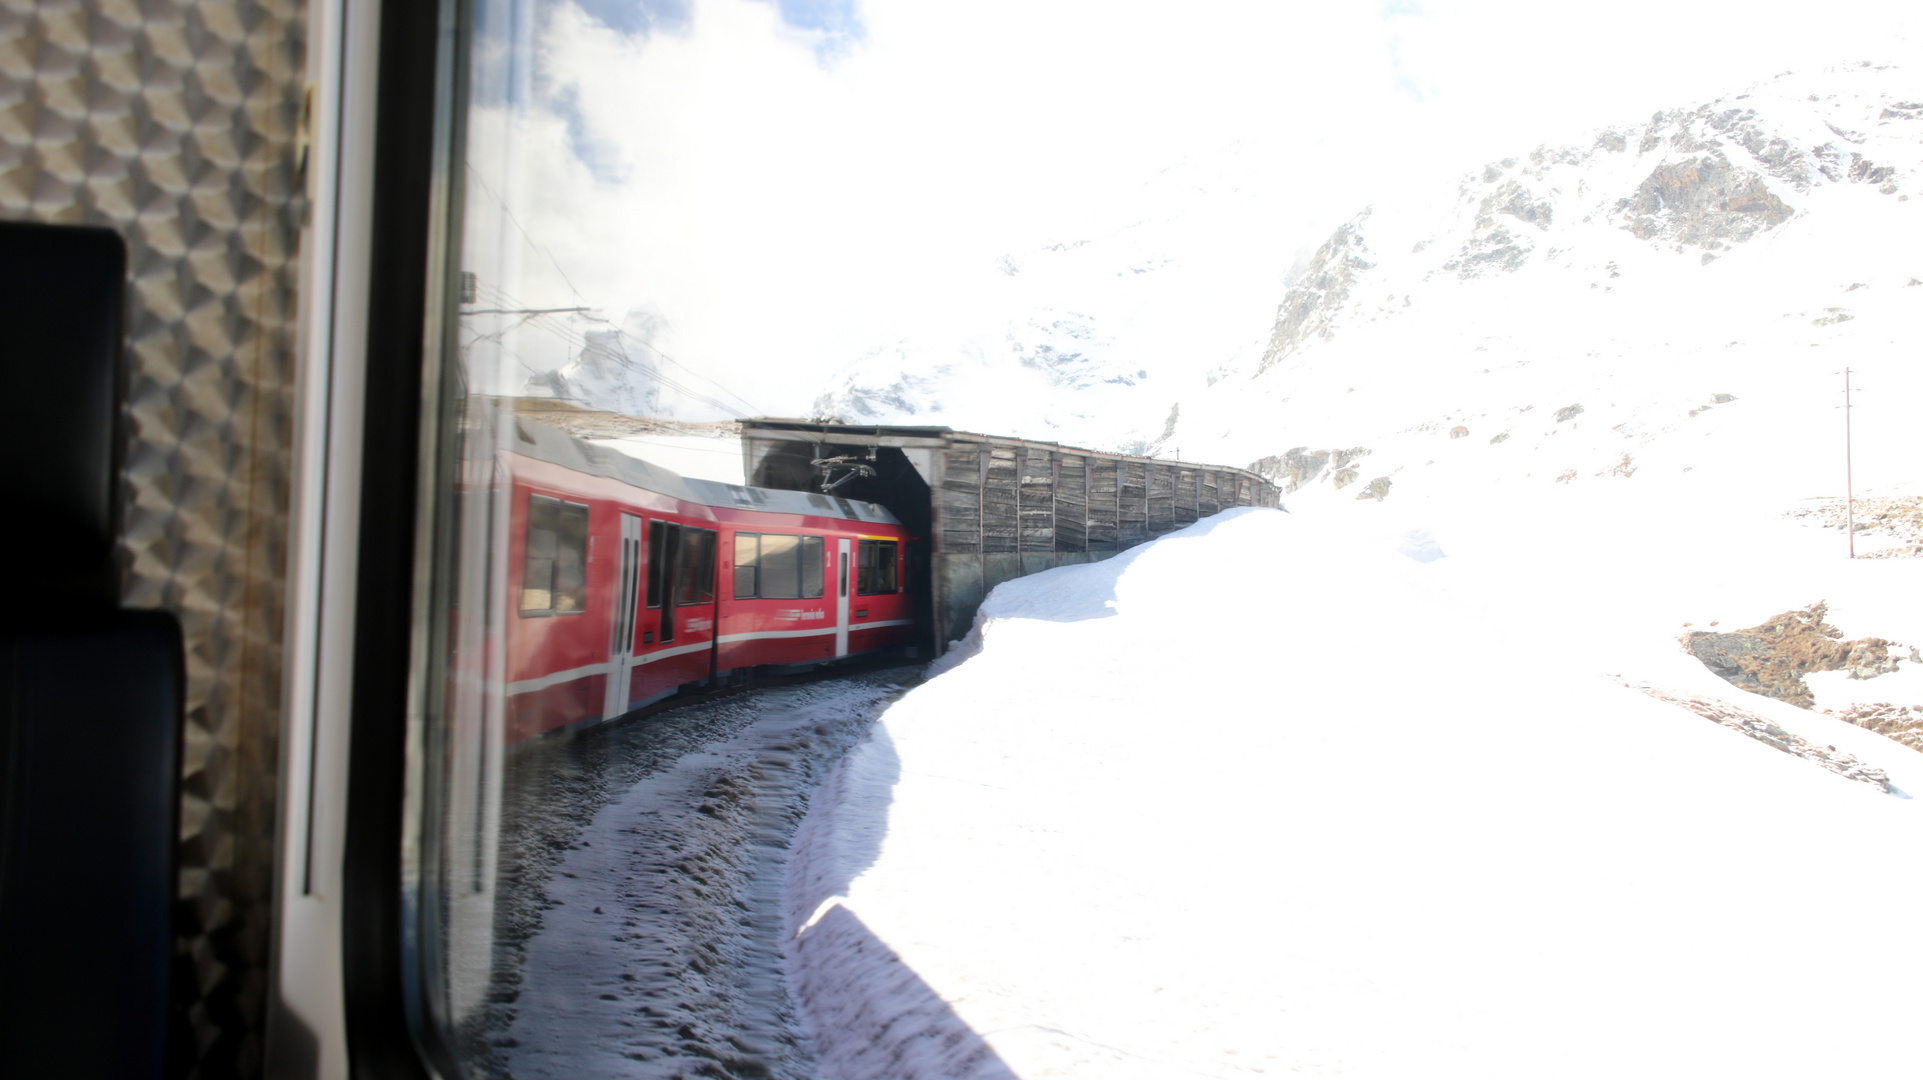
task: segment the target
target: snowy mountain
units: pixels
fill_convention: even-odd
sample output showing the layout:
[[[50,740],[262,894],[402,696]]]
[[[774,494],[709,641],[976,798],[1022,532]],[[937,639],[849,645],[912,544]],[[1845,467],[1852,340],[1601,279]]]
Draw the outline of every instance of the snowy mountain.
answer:
[[[1416,1076],[1827,1075],[1843,1067],[1829,1031],[1864,1033],[1846,1053],[1870,1072],[1915,1073],[1920,1055],[1903,1019],[1920,1001],[1906,974],[1858,994],[1850,956],[1877,955],[1879,972],[1906,968],[1919,952],[1872,922],[1834,916],[1914,888],[1923,679],[1915,419],[1923,378],[1923,84],[1911,73],[1863,67],[1778,77],[1740,94],[1488,164],[1433,206],[1377,205],[1338,227],[1283,294],[1264,349],[1180,404],[1164,445],[1188,459],[1254,463],[1289,489],[1287,513],[1235,510],[1102,563],[1061,568],[999,585],[962,641],[823,787],[794,846],[785,949],[798,1000],[832,1076]],[[1773,947],[1798,933],[1813,927],[1824,948]],[[1196,588],[1200,570],[1227,572],[1231,588]],[[1857,559],[1835,530],[1854,512]]]
[[[582,348],[562,366],[530,376],[522,392],[528,397],[550,397],[590,408],[633,416],[654,417],[673,415],[673,406],[663,404],[658,369],[646,350],[634,347],[621,329],[581,331]]]
[[[1094,209],[1039,244],[1003,253],[977,269],[966,294],[954,297],[952,325],[921,328],[871,349],[835,374],[813,405],[813,413],[857,423],[936,423],[1106,448],[1138,449],[1166,434],[1173,400],[1204,385],[1205,373],[1260,348],[1260,319],[1284,281],[1279,206],[1263,167],[1232,149],[1215,160],[1174,165],[1135,190],[1118,209]]]
[[[1694,468],[1703,434],[1752,439],[1754,453],[1778,458],[1770,475],[1798,495],[1842,493],[1840,402],[1846,365],[1877,387],[1856,402],[1858,462],[1872,484],[1913,480],[1901,434],[1915,387],[1917,331],[1923,317],[1923,153],[1923,83],[1913,71],[1863,66],[1781,76],[1709,104],[1657,113],[1644,123],[1600,129],[1581,145],[1541,147],[1482,167],[1440,205],[1369,207],[1333,232],[1282,299],[1261,357],[1202,393],[1183,398],[1172,442],[1193,459],[1251,462],[1305,496],[1361,484],[1362,498],[1396,498],[1486,482],[1583,483]]]

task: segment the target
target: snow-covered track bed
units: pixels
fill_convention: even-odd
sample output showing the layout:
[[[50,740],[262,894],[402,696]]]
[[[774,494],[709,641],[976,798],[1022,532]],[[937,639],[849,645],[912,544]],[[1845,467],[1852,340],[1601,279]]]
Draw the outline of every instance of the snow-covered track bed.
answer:
[[[518,1077],[811,1077],[812,1053],[798,1030],[780,972],[780,896],[789,840],[806,810],[812,788],[917,669],[893,668],[705,701],[523,751],[510,762],[505,801],[492,995],[472,1038],[487,1074]]]

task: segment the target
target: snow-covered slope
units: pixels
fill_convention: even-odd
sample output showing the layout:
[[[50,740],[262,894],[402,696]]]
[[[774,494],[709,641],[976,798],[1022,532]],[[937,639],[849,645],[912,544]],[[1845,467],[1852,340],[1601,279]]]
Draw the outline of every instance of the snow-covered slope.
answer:
[[[1923,478],[1905,439],[1918,388],[1916,355],[1923,333],[1923,120],[1923,79],[1914,71],[1863,66],[1778,77],[1727,98],[1599,131],[1583,145],[1538,148],[1481,168],[1443,206],[1374,206],[1336,230],[1280,303],[1266,348],[1240,371],[1180,403],[1180,422],[1168,442],[1195,460],[1255,461],[1307,497],[1387,477],[1390,500],[1498,484],[1612,483],[1695,467],[1708,437],[1748,440],[1745,450],[1786,496],[1842,493],[1841,369],[1853,367],[1870,392],[1856,398],[1858,482],[1899,485]]]
[[[1091,209],[1081,222],[1064,223],[1059,236],[1027,249],[1010,251],[980,269],[965,294],[952,297],[950,323],[928,325],[875,347],[836,374],[812,407],[816,414],[858,423],[934,423],[1107,448],[1136,448],[1165,434],[1174,399],[1205,384],[1206,373],[1260,347],[1260,320],[1283,283],[1290,256],[1279,249],[1281,205],[1263,167],[1232,148],[1214,161],[1176,164],[1143,184],[1125,209]]]
[[[1858,67],[1776,78],[1738,95],[1489,164],[1434,206],[1378,205],[1340,227],[1286,291],[1265,345],[1181,406],[1165,447],[1192,459],[1256,463],[1293,489],[1284,512],[1234,511],[1108,561],[1007,582],[990,595],[972,637],[893,710],[814,800],[789,869],[789,974],[828,1076],[989,1078],[1309,1075],[1530,1077],[1914,1075],[1923,1065],[1913,1026],[1923,949],[1896,912],[1921,888],[1923,757],[1880,734],[1724,683],[1680,643],[1692,629],[1748,627],[1820,600],[1845,632],[1923,646],[1923,559],[1848,559],[1842,537],[1786,515],[1800,500],[1844,493],[1844,369],[1852,369],[1855,488],[1913,497],[1923,489],[1914,418],[1923,396],[1923,84],[1916,72]],[[1810,682],[1818,706],[1877,700],[1913,716],[1916,661],[1894,676]]]
[[[1673,522],[1694,544],[1611,525],[1606,510],[1454,551],[1357,513],[1307,518],[1266,510],[1234,510],[1111,560],[1010,581],[993,592],[961,661],[899,701],[812,801],[788,868],[787,970],[827,1078],[858,1080],[1316,1076],[1477,1078],[1916,1075],[1923,1063],[1914,1028],[1923,945],[1900,914],[1922,886],[1922,756],[1845,722],[1735,690],[1675,646],[1680,619],[1747,618],[1759,597],[1829,595],[1855,630],[1920,639],[1914,560],[1812,560],[1808,534],[1784,520],[1757,529],[1684,504]],[[1196,566],[1235,567],[1235,589],[1197,589]]]

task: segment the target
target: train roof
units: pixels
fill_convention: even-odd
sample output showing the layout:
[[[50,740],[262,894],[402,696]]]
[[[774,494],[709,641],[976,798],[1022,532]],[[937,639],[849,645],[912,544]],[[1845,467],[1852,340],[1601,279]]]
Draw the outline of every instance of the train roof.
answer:
[[[875,503],[807,492],[761,488],[689,478],[614,449],[590,443],[551,426],[516,416],[512,421],[514,433],[510,448],[514,452],[589,475],[604,477],[684,501],[717,508],[827,517],[900,526],[901,522],[887,508]]]

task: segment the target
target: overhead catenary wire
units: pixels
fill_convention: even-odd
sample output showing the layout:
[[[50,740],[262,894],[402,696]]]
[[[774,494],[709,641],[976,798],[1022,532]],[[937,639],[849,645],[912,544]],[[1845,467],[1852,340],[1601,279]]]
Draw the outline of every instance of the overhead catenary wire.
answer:
[[[529,324],[540,328],[578,350],[591,348],[583,333],[546,317],[559,314],[583,317],[610,326],[619,341],[646,349],[683,372],[710,385],[743,408],[730,404],[663,373],[657,365],[650,374],[654,381],[688,399],[711,407],[735,420],[766,411],[721,382],[681,362],[651,342],[634,337],[613,321],[588,314],[595,309],[572,281],[552,250],[535,239],[500,195],[471,162],[465,162],[469,172],[482,191],[493,200],[526,243],[546,258],[580,306],[533,308],[494,284],[476,280],[476,295],[496,307],[463,311],[463,315],[523,315],[515,324],[480,334],[466,342],[469,347],[484,341],[498,342],[510,331]],[[632,370],[633,362],[622,348],[614,354],[618,362]],[[532,375],[542,374],[516,355],[515,360]]]

